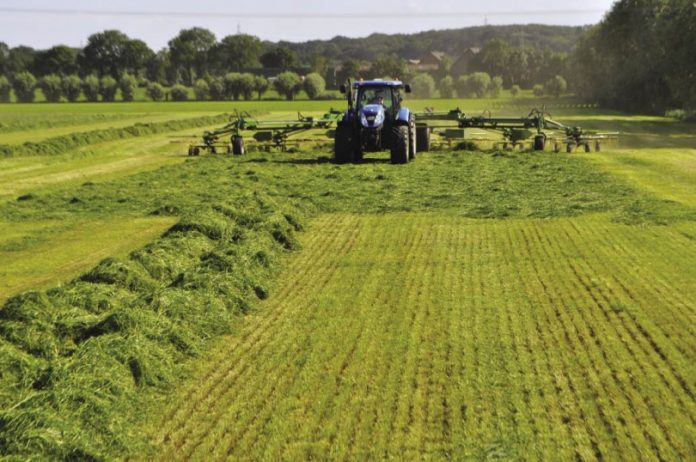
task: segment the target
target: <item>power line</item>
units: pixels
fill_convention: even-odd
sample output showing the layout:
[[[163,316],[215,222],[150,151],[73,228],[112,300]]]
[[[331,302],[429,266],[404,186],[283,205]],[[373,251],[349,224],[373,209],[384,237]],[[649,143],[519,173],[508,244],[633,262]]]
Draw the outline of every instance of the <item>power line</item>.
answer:
[[[381,15],[373,12],[367,13],[297,13],[293,12],[283,13],[257,13],[243,12],[239,13],[223,12],[214,12],[148,11],[70,9],[0,8],[0,13],[17,14],[71,15],[94,16],[147,17],[192,18],[221,18],[290,20],[307,19],[384,19],[385,15],[395,19],[414,18],[443,18],[481,16],[491,17],[550,16],[566,15],[565,16],[605,13],[603,9],[574,9],[511,11],[492,11],[419,12],[391,12]]]

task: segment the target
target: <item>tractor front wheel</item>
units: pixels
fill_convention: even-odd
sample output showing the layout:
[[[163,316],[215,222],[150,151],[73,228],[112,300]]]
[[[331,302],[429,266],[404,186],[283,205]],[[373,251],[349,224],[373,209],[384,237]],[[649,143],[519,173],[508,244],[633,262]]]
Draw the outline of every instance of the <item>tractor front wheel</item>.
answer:
[[[335,134],[335,144],[334,148],[335,160],[338,163],[347,163],[352,161],[354,156],[353,143],[353,131],[351,127],[338,125]]]
[[[409,127],[405,125],[392,127],[391,159],[391,164],[406,164],[409,160]]]
[[[244,141],[242,136],[234,136],[232,139],[232,153],[235,155],[243,155],[245,154],[245,150]]]

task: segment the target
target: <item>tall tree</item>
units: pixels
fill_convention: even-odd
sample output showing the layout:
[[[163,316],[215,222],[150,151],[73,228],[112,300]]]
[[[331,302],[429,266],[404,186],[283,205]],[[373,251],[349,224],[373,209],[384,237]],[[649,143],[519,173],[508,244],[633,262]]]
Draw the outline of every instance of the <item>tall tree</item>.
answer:
[[[172,64],[181,71],[185,81],[188,85],[192,85],[196,78],[204,76],[208,72],[209,62],[209,53],[216,42],[216,37],[212,32],[204,28],[194,27],[194,28],[181,30],[177,36],[169,41],[170,57]]]
[[[286,46],[277,46],[264,53],[260,58],[262,65],[266,68],[277,68],[282,70],[286,70],[299,64],[299,59],[296,53]]]
[[[9,50],[9,53],[7,61],[8,73],[13,74],[18,74],[32,69],[36,54],[36,52],[33,48],[26,46],[18,46]]]
[[[88,73],[95,72],[100,76],[110,75],[116,79],[124,69],[124,56],[127,44],[130,40],[127,35],[117,30],[106,30],[106,31],[90,35],[87,44],[78,58],[83,73]]]
[[[135,76],[141,76],[147,64],[154,58],[155,54],[144,41],[137,39],[133,39],[126,42],[123,50],[122,71],[133,74]]]
[[[219,72],[223,73],[229,71],[238,71],[243,68],[247,68],[254,67],[259,65],[259,59],[263,46],[259,38],[251,35],[243,34],[225,36],[219,43],[215,45],[211,51],[211,56]]]
[[[76,50],[64,45],[58,45],[46,50],[37,52],[33,66],[35,75],[42,76],[52,74],[57,74],[61,76],[65,76],[73,73],[77,71],[77,54]]]

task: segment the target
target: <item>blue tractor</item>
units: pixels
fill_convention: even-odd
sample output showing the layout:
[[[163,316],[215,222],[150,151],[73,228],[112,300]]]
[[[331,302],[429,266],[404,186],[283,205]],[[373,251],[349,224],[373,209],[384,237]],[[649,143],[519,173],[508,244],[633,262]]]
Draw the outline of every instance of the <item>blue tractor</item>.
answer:
[[[389,150],[392,164],[404,164],[416,158],[416,132],[415,115],[407,108],[402,106],[402,94],[411,92],[410,86],[399,81],[385,80],[372,80],[370,81],[360,81],[341,86],[341,92],[346,94],[349,106],[337,125],[335,136],[335,160],[340,163],[362,162],[364,153]]]

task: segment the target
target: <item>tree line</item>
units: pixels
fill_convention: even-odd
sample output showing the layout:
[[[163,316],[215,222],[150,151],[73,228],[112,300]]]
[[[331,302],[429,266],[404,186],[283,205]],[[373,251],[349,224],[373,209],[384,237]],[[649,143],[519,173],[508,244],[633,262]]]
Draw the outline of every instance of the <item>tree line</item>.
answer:
[[[197,27],[183,30],[168,42],[168,46],[155,53],[143,40],[131,38],[118,30],[108,30],[89,36],[86,47],[79,49],[58,45],[42,51],[23,46],[11,48],[0,41],[0,101],[8,101],[13,88],[18,101],[33,101],[33,89],[40,88],[48,101],[75,100],[83,94],[86,100],[112,101],[118,91],[124,101],[132,100],[135,86],[145,87],[153,100],[170,96],[174,99],[187,98],[189,93],[180,86],[193,87],[196,98],[223,99],[250,98],[252,92],[259,97],[270,88],[290,99],[303,89],[311,97],[321,97],[325,87],[333,88],[348,77],[389,77],[416,78],[425,84],[425,91],[430,97],[428,75],[415,76],[405,66],[406,58],[433,47],[466,41],[469,46],[499,34],[505,37],[516,37],[528,44],[541,43],[550,36],[561,37],[558,41],[566,45],[577,36],[579,28],[540,26],[489,26],[448,31],[433,31],[410,35],[374,35],[366,39],[350,39],[338,37],[328,41],[314,41],[297,44],[287,42],[271,43],[247,34],[229,35],[218,41],[212,31]],[[528,46],[520,48],[510,46],[504,39],[487,40],[473,72],[484,72],[503,79],[507,86],[514,85],[530,86],[541,72],[525,72],[523,66],[516,72],[507,72],[507,63],[530,63],[533,69],[548,69],[566,53],[547,49],[541,50]],[[446,67],[453,62],[450,58],[443,63],[443,73],[435,73],[435,91],[439,90],[441,78],[448,73]],[[463,89],[467,86],[457,80],[460,76],[455,75],[453,88]],[[296,77],[286,73],[305,74],[297,84]],[[476,95],[480,91],[458,92]],[[278,74],[286,75],[277,83]],[[274,76],[272,83],[268,81],[267,76]],[[366,56],[362,49],[372,50]],[[501,65],[501,56],[507,61]],[[451,40],[456,34],[458,41]]]
[[[691,0],[621,0],[616,2],[601,22],[582,36],[572,57],[571,73],[574,90],[579,96],[596,101],[603,105],[630,111],[661,113],[671,109],[677,109],[693,117],[696,112],[696,4]]]

